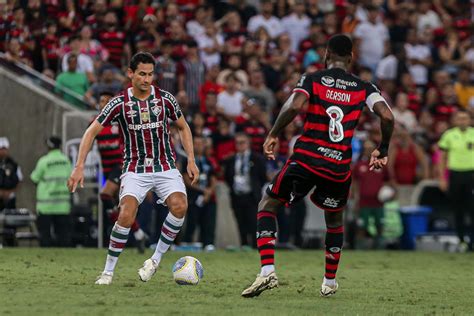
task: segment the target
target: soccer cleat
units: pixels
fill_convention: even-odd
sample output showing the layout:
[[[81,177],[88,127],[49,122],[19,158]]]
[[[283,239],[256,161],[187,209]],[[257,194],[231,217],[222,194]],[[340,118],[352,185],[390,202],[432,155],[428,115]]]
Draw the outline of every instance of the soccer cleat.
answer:
[[[323,297],[328,297],[333,295],[334,294],[335,294],[338,289],[338,285],[337,281],[334,286],[333,284],[332,286],[324,284],[324,281],[321,287],[320,294]]]
[[[98,276],[95,282],[96,285],[110,285],[112,282],[113,276],[113,272],[105,272],[105,271],[99,276]]]
[[[152,259],[148,259],[144,262],[143,267],[141,267],[138,271],[139,277],[141,281],[145,282],[149,281],[156,272],[156,271],[158,267],[158,263]]]
[[[256,279],[251,286],[244,290],[241,295],[246,298],[251,297],[259,296],[263,291],[272,289],[273,288],[278,287],[278,279],[275,273],[276,272],[271,272],[270,274],[266,276],[262,276],[258,275]]]

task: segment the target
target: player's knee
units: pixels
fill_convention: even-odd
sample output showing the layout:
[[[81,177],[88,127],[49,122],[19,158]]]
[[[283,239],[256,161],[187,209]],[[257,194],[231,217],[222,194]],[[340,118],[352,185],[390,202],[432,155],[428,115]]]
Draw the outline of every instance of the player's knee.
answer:
[[[180,195],[178,196],[174,196],[174,197],[167,200],[167,204],[171,213],[175,216],[179,218],[183,218],[186,214],[187,208],[188,207],[187,200],[185,195]]]
[[[131,227],[131,226],[135,220],[136,210],[137,212],[138,203],[134,197],[125,196],[120,202],[120,212],[117,221],[118,224],[123,227]]]
[[[263,197],[259,203],[258,208],[259,211],[264,211],[262,210],[273,212],[277,212],[279,207],[284,204],[278,200],[271,197],[266,193],[264,193]]]

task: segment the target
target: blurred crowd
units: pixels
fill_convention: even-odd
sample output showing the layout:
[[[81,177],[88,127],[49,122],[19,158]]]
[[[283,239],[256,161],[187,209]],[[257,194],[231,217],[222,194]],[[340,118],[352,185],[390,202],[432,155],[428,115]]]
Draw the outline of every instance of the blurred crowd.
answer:
[[[154,0],[95,0],[25,0],[21,1],[0,0],[0,50],[9,61],[24,63],[56,81],[56,85],[76,92],[91,109],[96,109],[102,93],[116,93],[129,84],[125,74],[131,55],[138,51],[147,51],[156,56],[156,84],[176,96],[195,135],[203,142],[203,152],[219,179],[226,180],[221,162],[239,153],[239,141],[248,136],[251,152],[260,153],[264,139],[282,105],[303,73],[323,69],[326,40],[332,35],[341,32],[351,36],[355,44],[352,71],[363,79],[377,84],[393,110],[397,124],[390,153],[390,164],[380,186],[388,183],[395,188],[400,185],[414,185],[424,179],[439,179],[440,150],[437,143],[441,136],[452,124],[451,117],[460,109],[467,110],[474,122],[474,40],[472,32],[474,17],[474,2],[467,0],[426,0],[414,1],[392,0],[229,0],[225,1],[181,0],[160,1]],[[353,143],[354,162],[360,161],[380,140],[378,123],[368,110],[362,114]],[[303,112],[281,135],[277,162],[267,163],[267,181],[279,169],[291,153],[291,147],[303,126],[304,116]],[[242,215],[238,219],[244,227],[249,219]],[[212,193],[202,194],[204,201],[211,199]],[[236,194],[235,185],[230,182],[231,194]],[[179,155],[179,138],[174,141]],[[72,104],[79,100],[65,96]],[[356,180],[364,178],[359,169]],[[242,194],[253,191],[244,186]],[[247,233],[241,231],[241,239]]]

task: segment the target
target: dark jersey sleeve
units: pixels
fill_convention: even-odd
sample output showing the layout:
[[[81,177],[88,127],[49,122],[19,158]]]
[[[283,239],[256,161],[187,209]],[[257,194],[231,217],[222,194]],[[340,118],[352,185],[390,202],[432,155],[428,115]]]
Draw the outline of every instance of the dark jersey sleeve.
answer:
[[[300,92],[304,94],[309,98],[311,94],[312,90],[312,80],[310,75],[308,74],[303,74],[293,90],[293,92]]]

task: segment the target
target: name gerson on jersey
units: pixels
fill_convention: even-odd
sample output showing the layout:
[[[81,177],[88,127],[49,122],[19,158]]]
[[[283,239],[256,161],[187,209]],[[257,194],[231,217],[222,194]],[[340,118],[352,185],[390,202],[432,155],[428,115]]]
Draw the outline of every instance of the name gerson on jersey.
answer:
[[[295,161],[312,172],[326,178],[339,182],[347,180],[350,176],[350,164],[352,157],[351,141],[361,113],[366,104],[372,112],[375,103],[380,101],[385,102],[377,87],[371,83],[366,82],[340,68],[333,68],[303,75],[293,91],[305,94],[308,98],[309,105],[307,110],[303,133],[298,139],[294,148],[294,153],[290,160]]]
[[[132,93],[132,88],[129,88],[122,93],[110,100],[96,119],[101,125],[106,126],[114,121],[118,123],[124,140],[124,150],[123,173],[128,172],[143,173],[164,171],[176,168],[175,161],[175,154],[171,145],[171,137],[169,129],[169,120],[175,121],[179,119],[182,115],[180,107],[174,96],[170,93],[152,85],[150,95],[148,99],[143,101],[134,97]]]

